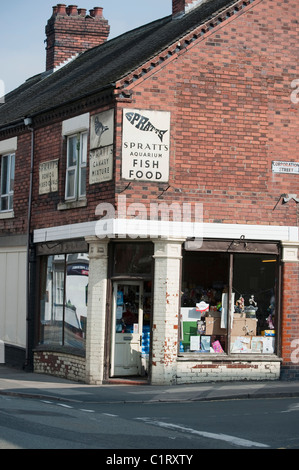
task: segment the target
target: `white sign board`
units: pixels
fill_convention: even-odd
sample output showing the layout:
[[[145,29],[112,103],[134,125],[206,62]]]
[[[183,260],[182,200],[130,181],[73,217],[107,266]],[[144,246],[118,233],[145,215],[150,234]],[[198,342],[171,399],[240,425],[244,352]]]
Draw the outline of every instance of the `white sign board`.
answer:
[[[98,114],[91,117],[90,136],[90,151],[89,174],[89,184],[94,184],[112,180],[113,178],[113,152],[114,130],[114,110],[113,109]]]
[[[170,113],[162,111],[141,110],[135,109],[123,109],[123,116],[122,160],[122,178],[129,180],[133,180],[155,182],[168,182],[169,178],[169,157],[170,135]]]
[[[89,174],[89,184],[99,183],[112,180],[113,176],[113,145],[110,146],[94,149],[90,151]]]
[[[91,117],[90,136],[90,149],[93,149],[108,146],[113,144],[114,134],[114,111],[113,109],[98,114]]]
[[[58,191],[58,160],[59,159],[41,163],[40,162],[39,169],[39,194],[45,194],[53,192]]]
[[[277,161],[273,161],[272,164],[272,172],[275,173],[286,173],[299,174],[299,163],[297,162],[289,162]]]

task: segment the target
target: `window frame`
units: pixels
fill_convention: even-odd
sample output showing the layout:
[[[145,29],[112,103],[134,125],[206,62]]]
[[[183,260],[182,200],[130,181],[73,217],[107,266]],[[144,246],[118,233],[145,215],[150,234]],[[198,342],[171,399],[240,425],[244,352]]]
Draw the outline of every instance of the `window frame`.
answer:
[[[86,132],[81,132],[72,134],[67,136],[66,172],[65,187],[65,201],[76,201],[82,199],[86,197],[86,186],[87,164],[87,146],[88,132],[84,131]],[[71,153],[71,139],[73,139],[76,138],[76,159],[75,164],[70,165]],[[71,174],[72,172],[74,175],[74,180],[72,186],[72,192],[70,195],[69,189]],[[83,191],[82,189],[83,179],[85,179]],[[84,172],[85,174],[85,178],[83,177]]]
[[[84,264],[89,264],[89,256],[88,252],[83,252],[65,253],[61,253],[42,255],[40,261],[39,310],[37,328],[38,333],[36,347],[40,349],[47,347],[55,349],[60,348],[65,348],[72,349],[79,352],[86,351],[86,320],[84,326],[81,324],[81,331],[82,335],[80,344],[75,345],[71,344],[68,337],[67,310],[69,306],[70,292],[69,290],[72,282],[72,275],[68,273],[68,266]],[[81,293],[85,297],[86,314],[85,318],[87,319],[88,305],[88,295],[87,291],[89,274],[83,276],[86,281],[86,287],[81,287]],[[50,336],[45,339],[46,327],[50,325]],[[56,336],[52,336],[52,325],[56,331]],[[76,260],[71,260],[72,255],[76,257]]]
[[[0,184],[0,213],[5,213],[13,211],[14,187],[15,177],[15,151],[10,153],[4,154],[1,157],[1,161]],[[4,165],[3,166],[4,159],[7,159],[8,161],[6,168],[5,183],[6,187],[6,191],[7,192],[3,193],[4,179],[4,175],[3,171]],[[7,209],[2,209],[2,201],[7,198]]]
[[[220,354],[213,354],[200,352],[200,358],[204,359],[219,360],[226,358],[230,360],[239,360],[239,358],[246,360],[271,360],[279,359],[281,355],[281,277],[280,265],[281,253],[277,243],[265,242],[246,242],[240,243],[240,241],[220,241],[207,240],[200,249],[185,249],[183,256],[183,260],[186,253],[202,252],[206,254],[210,252],[216,254],[227,253],[229,257],[228,290],[228,306],[226,336],[227,345],[225,350]],[[236,352],[232,350],[233,339],[231,321],[235,314],[231,309],[235,304],[233,296],[234,288],[234,267],[235,255],[241,255],[239,254],[269,256],[269,258],[275,257],[275,273],[276,281],[274,287],[276,307],[276,312],[274,326],[275,340],[273,352]],[[198,356],[198,352],[194,351],[182,351],[179,347],[178,356]],[[179,338],[182,339],[182,324],[180,321],[179,326],[180,333]],[[260,336],[260,334],[255,334],[254,337]],[[182,283],[184,279],[182,270]],[[181,289],[183,292],[183,284]]]

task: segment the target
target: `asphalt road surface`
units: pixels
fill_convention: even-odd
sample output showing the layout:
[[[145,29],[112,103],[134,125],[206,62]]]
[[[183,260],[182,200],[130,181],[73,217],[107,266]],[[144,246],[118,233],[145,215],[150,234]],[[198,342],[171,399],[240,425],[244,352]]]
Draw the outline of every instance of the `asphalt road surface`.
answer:
[[[135,468],[146,465],[193,465],[196,458],[198,464],[199,451],[203,449],[299,449],[299,398],[258,399],[254,400],[228,400],[208,402],[178,403],[148,403],[103,404],[89,403],[85,407],[80,403],[0,396],[0,449],[105,449],[103,456],[105,464],[127,464]],[[147,450],[146,456],[140,452],[143,448]],[[132,461],[123,461],[126,455]],[[160,449],[168,452],[159,453]]]

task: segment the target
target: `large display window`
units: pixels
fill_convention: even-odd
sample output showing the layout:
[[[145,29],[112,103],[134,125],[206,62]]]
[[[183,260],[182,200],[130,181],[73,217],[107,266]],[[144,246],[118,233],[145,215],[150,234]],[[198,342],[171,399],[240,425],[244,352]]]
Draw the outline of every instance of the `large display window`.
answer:
[[[182,271],[182,284],[180,338],[180,352],[216,354],[270,354],[276,353],[277,325],[278,258],[277,254],[185,251],[183,256]]]
[[[85,349],[88,290],[89,260],[86,253],[78,254],[62,254],[47,256],[43,257],[41,265],[41,291],[40,312],[39,335],[39,344],[46,345],[53,345],[67,346],[80,349]]]

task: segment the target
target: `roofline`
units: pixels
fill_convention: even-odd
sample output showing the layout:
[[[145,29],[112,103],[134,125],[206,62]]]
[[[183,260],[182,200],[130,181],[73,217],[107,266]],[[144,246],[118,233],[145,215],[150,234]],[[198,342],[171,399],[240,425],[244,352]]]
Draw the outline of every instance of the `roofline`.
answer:
[[[237,0],[230,5],[225,7],[224,7],[211,15],[211,17],[180,36],[155,55],[145,61],[145,62],[118,79],[116,82],[118,86],[128,89],[137,84],[140,79],[144,79],[144,75],[151,72],[159,66],[164,64],[168,60],[172,60],[177,57],[178,54],[183,52],[196,40],[204,39],[215,31],[216,33],[218,25],[221,27],[223,23],[231,21],[238,15],[245,13],[257,0]],[[190,13],[189,11],[186,15]]]
[[[2,133],[22,125],[24,117],[36,118],[52,111],[61,109],[66,106],[102,92],[109,89],[119,89],[120,93],[124,90],[129,90],[136,85],[139,81],[148,77],[161,66],[169,61],[173,60],[186,51],[196,43],[214,33],[224,24],[245,13],[257,3],[263,0],[232,0],[229,6],[225,6],[213,13],[201,23],[196,24],[186,31],[179,33],[177,37],[151,56],[146,58],[144,62],[141,62],[129,71],[119,75],[114,81],[103,86],[55,105],[44,108],[13,121],[0,126],[0,132]],[[124,33],[106,42],[105,44],[118,40],[129,33],[143,28],[149,25],[169,20],[173,15],[168,15],[163,18],[158,19],[146,25],[138,27],[129,32]],[[44,71],[28,80],[45,75],[44,78],[48,78]],[[93,48],[84,51],[87,53]],[[59,73],[61,69],[56,71]]]
[[[46,108],[41,111],[24,116],[19,119],[18,120],[3,126],[0,126],[0,133],[15,129],[20,126],[24,125],[24,118],[31,118],[33,119],[43,114],[48,113],[55,109],[58,109],[64,106],[67,106],[71,104],[93,95],[97,94],[109,89],[113,89],[116,87],[116,83],[112,82],[98,89],[75,98],[69,100],[64,102],[58,106],[54,106]]]

